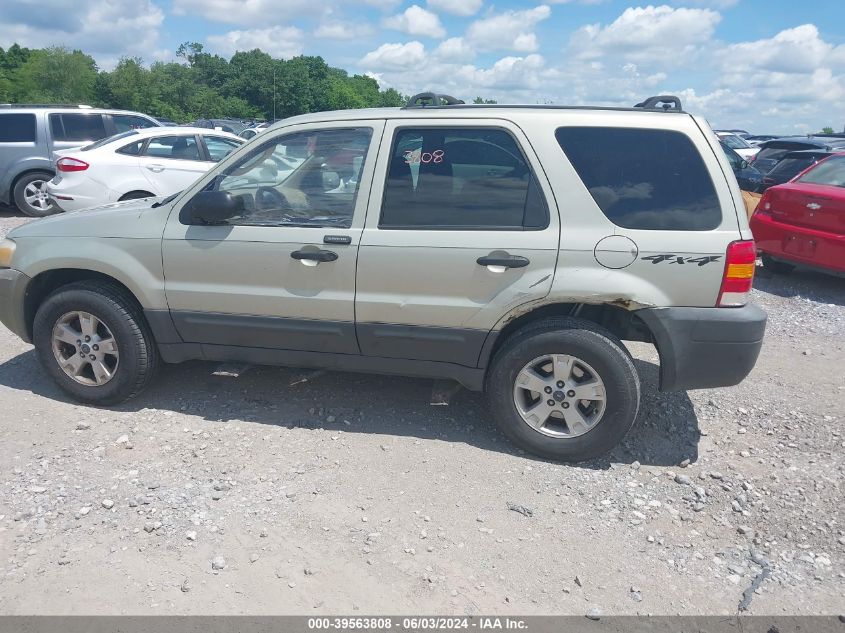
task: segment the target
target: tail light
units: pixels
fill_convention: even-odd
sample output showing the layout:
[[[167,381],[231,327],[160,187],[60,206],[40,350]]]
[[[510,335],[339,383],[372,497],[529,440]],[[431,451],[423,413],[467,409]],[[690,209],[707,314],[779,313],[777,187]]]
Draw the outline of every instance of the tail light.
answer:
[[[83,171],[88,170],[89,164],[81,160],[70,157],[63,157],[58,160],[56,164],[58,171],[63,172],[74,172]]]
[[[748,301],[749,295],[752,288],[756,262],[756,248],[753,239],[743,241],[735,241],[729,244],[726,253],[726,262],[717,303],[717,307],[733,307],[745,305]]]

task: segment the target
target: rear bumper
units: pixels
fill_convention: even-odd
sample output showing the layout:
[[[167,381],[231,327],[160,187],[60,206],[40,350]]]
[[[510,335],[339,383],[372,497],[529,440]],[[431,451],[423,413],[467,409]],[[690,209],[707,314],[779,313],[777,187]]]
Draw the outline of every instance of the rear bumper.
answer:
[[[845,272],[845,236],[780,222],[768,214],[757,213],[752,217],[751,228],[758,250],[777,259],[790,262],[838,272]]]
[[[640,310],[636,312],[652,333],[660,358],[660,391],[672,391],[733,386],[741,382],[753,369],[761,349],[767,318],[766,312],[756,306],[748,305],[740,308],[656,308]]]
[[[30,279],[26,274],[13,269],[0,269],[0,322],[10,330],[25,341],[30,343],[30,339],[24,316],[25,295]]]

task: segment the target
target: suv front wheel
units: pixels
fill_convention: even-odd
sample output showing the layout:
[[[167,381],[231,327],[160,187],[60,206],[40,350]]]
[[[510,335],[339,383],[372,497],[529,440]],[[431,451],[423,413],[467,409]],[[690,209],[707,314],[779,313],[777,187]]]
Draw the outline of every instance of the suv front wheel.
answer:
[[[515,444],[529,452],[551,459],[566,461],[584,461],[606,453],[621,441],[636,420],[640,399],[640,381],[633,361],[621,342],[610,333],[589,322],[562,316],[537,322],[511,336],[496,353],[485,385],[490,407],[499,427]]]
[[[79,402],[97,405],[112,405],[120,403],[136,395],[145,388],[152,378],[158,365],[158,352],[143,316],[133,301],[120,286],[104,281],[81,281],[61,288],[49,296],[40,306],[34,319],[33,340],[41,363],[61,388]]]

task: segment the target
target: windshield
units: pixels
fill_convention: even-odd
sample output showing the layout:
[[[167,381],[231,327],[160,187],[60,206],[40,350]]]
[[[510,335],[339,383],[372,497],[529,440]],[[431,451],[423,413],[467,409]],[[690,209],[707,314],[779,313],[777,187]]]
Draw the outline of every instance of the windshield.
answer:
[[[845,187],[845,156],[836,156],[828,159],[802,176],[798,181],[802,183],[816,184],[840,187]]]
[[[727,135],[723,135],[720,137],[722,142],[732,149],[747,149],[751,147],[748,143],[738,136],[732,134]]]
[[[129,130],[100,140],[83,147],[81,151],[88,151],[96,149],[112,142],[138,134],[137,130]]]

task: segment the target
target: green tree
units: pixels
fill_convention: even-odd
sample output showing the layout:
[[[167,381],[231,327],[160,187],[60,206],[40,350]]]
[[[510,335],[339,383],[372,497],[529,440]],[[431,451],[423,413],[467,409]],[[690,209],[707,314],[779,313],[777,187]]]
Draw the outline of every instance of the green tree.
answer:
[[[110,95],[110,105],[117,108],[138,111],[149,111],[156,96],[152,86],[151,72],[143,66],[143,61],[139,57],[121,59],[114,70],[108,73],[108,88]]]
[[[497,100],[491,99],[486,99],[479,96],[477,96],[473,101],[474,104],[498,104]]]
[[[34,51],[15,73],[15,93],[16,101],[23,102],[68,103],[91,103],[94,99],[94,87],[97,77],[97,67],[93,58],[78,50],[71,51],[62,47],[53,47]]]
[[[827,134],[832,134],[834,133],[834,129],[833,128],[828,126],[829,127],[825,127],[822,129],[822,133]]]

